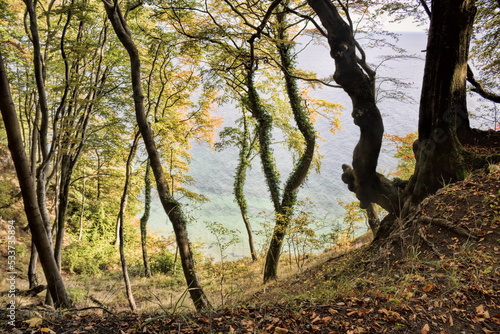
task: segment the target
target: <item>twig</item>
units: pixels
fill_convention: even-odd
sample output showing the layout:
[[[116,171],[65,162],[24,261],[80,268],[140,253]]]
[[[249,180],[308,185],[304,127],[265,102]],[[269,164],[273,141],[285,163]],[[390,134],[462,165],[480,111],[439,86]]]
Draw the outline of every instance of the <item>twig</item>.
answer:
[[[424,233],[422,228],[418,228],[418,234],[423,241],[430,247],[433,252],[441,258],[443,255],[435,246],[433,243],[428,240]]]

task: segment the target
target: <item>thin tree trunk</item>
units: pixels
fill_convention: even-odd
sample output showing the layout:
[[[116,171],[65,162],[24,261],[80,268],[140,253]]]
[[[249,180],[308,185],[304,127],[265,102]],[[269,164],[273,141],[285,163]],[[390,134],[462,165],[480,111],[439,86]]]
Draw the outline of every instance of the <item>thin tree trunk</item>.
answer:
[[[28,268],[28,272],[29,288],[32,289],[39,285],[38,279],[37,270],[38,255],[35,244],[33,240],[33,238],[31,238],[31,245],[30,260]]]
[[[56,307],[71,307],[71,301],[67,293],[54,256],[46,228],[40,212],[36,195],[35,187],[31,173],[30,164],[23,145],[17,116],[10,91],[10,87],[8,82],[2,55],[0,54],[0,107],[7,134],[8,144],[16,170],[23,198],[25,210],[33,240],[35,244],[40,257],[41,264],[47,281],[48,289]]]
[[[309,118],[303,106],[295,78],[291,74],[293,70],[293,64],[291,52],[292,45],[280,42],[288,39],[285,28],[287,26],[285,12],[283,11],[277,14],[278,34],[278,42],[277,46],[280,56],[280,60],[285,80],[287,94],[296,124],[305,141],[305,147],[299,158],[298,162],[295,166],[293,171],[289,176],[283,192],[283,197],[279,209],[276,213],[275,226],[266,258],[264,273],[264,282],[277,278],[278,265],[284,239],[288,231],[292,218],[294,209],[297,199],[298,190],[305,180],[310,168],[314,155],[316,134]]]
[[[71,163],[69,155],[64,154],[60,163],[61,169],[59,194],[58,199],[59,202],[56,222],[57,230],[55,239],[54,252],[58,266],[61,268],[62,254],[62,249],[64,237],[65,229],[65,220],[68,201],[69,189],[70,182],[71,172],[72,167],[70,165]]]
[[[146,170],[144,178],[145,185],[144,189],[145,193],[145,198],[144,213],[140,220],[141,242],[143,262],[146,277],[151,277],[151,271],[147,251],[147,224],[150,216],[151,206],[151,194],[152,186],[151,188],[150,168],[150,164],[148,159],[146,166]]]
[[[126,163],[125,186],[124,184],[123,192],[121,197],[120,206],[117,222],[118,228],[117,226],[118,232],[119,250],[123,276],[126,290],[127,297],[131,310],[134,311],[137,309],[131,286],[130,278],[129,277],[124,248],[125,247],[124,234],[125,212],[127,207],[130,184],[130,180],[132,172],[132,164],[136,153],[139,136],[139,132],[136,132]]]
[[[257,254],[254,245],[252,227],[248,216],[247,203],[244,191],[244,187],[246,180],[246,172],[249,165],[249,155],[251,155],[252,149],[249,143],[249,135],[248,126],[246,118],[246,115],[243,115],[243,121],[244,131],[239,154],[239,161],[236,172],[234,184],[234,194],[240,210],[245,227],[247,232],[249,245],[251,256],[253,261],[257,261]]]
[[[179,203],[171,196],[168,184],[163,169],[159,153],[156,147],[153,133],[146,116],[144,106],[144,98],[141,85],[141,67],[139,53],[132,39],[131,33],[119,6],[105,0],[103,0],[104,5],[109,19],[119,39],[129,54],[131,69],[132,88],[137,121],[148,155],[153,173],[155,177],[158,191],[162,205],[172,224],[176,238],[185,278],[190,295],[197,310],[201,310],[211,306],[199,283],[195,269],[194,261],[186,229],[187,221],[182,211]]]
[[[85,198],[86,200],[85,193],[86,183],[85,170],[83,170],[82,189],[81,194],[82,198],[80,210],[79,224],[79,228],[78,241],[81,241],[83,237],[83,230],[84,230],[83,226],[85,207]]]

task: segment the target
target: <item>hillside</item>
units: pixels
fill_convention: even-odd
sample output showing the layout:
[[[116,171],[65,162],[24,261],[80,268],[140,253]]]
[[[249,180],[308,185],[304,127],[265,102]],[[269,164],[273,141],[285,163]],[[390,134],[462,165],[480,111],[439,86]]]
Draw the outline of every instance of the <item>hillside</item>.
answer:
[[[36,308],[23,310],[30,319],[19,319],[14,333],[182,333],[500,333],[500,165],[490,165],[487,170],[472,175],[464,181],[446,186],[422,203],[409,221],[403,221],[393,237],[383,242],[374,242],[342,254],[332,250],[310,260],[306,270],[263,287],[254,281],[240,290],[250,292],[239,297],[240,302],[209,312],[198,314],[183,311],[143,313],[112,312],[105,308],[86,308],[57,312]],[[32,327],[24,320],[32,320]]]

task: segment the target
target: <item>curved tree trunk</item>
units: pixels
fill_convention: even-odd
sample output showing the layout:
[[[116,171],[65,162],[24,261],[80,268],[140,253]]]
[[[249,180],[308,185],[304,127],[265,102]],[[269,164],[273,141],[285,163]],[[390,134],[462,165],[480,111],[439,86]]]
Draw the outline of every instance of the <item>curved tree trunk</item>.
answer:
[[[356,44],[351,27],[341,17],[337,9],[330,0],[308,0],[309,4],[319,17],[328,34],[328,41],[331,49],[330,54],[335,61],[335,68],[334,79],[344,90],[349,96],[353,105],[352,115],[354,122],[360,129],[360,137],[353,153],[352,168],[346,165],[341,166],[344,171],[342,178],[350,190],[354,192],[359,200],[361,208],[367,208],[372,203],[376,203],[389,212],[398,213],[401,209],[400,191],[392,185],[390,181],[376,171],[384,129],[381,114],[376,104],[373,73],[366,74],[363,70],[363,64],[356,55]]]
[[[0,108],[8,139],[8,144],[16,170],[23,198],[24,206],[33,240],[39,254],[41,264],[47,281],[48,289],[56,307],[71,307],[71,301],[67,293],[55,259],[52,248],[45,225],[40,212],[36,195],[35,187],[31,173],[30,164],[23,145],[17,116],[12,99],[2,56],[0,53]]]
[[[288,40],[286,33],[286,20],[284,11],[277,14],[277,23],[279,28],[277,48],[280,55],[280,60],[284,75],[287,94],[296,124],[305,141],[305,147],[299,158],[298,162],[295,166],[293,171],[289,176],[284,188],[282,200],[279,209],[276,214],[275,226],[267,254],[264,272],[264,282],[277,278],[278,265],[284,239],[287,233],[293,214],[293,210],[297,200],[297,193],[299,188],[305,180],[310,168],[314,156],[316,134],[309,118],[302,104],[295,78],[292,77],[293,65],[291,52],[292,46],[281,42]]]
[[[155,177],[158,191],[162,205],[172,224],[175,234],[184,273],[190,295],[197,310],[201,310],[210,307],[210,304],[200,285],[196,274],[193,256],[191,250],[186,228],[187,222],[179,204],[170,194],[169,187],[163,169],[159,153],[157,149],[152,130],[147,120],[144,108],[144,98],[141,85],[141,67],[139,53],[132,39],[131,33],[128,27],[119,5],[103,0],[107,15],[119,39],[127,51],[129,55],[131,67],[131,74],[134,102],[137,121],[150,161],[152,170]]]

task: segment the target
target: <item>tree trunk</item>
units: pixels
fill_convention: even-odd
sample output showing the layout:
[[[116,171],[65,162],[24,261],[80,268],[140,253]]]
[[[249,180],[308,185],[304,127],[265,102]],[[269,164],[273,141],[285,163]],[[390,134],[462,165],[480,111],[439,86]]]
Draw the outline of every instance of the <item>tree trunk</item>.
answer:
[[[377,235],[377,232],[380,226],[380,221],[376,206],[374,203],[370,203],[370,205],[366,208],[367,220],[371,231],[374,237]]]
[[[240,211],[248,236],[249,245],[252,261],[257,261],[257,254],[254,245],[252,227],[248,216],[247,203],[244,191],[244,187],[246,180],[246,172],[249,165],[249,155],[251,155],[253,151],[249,142],[249,134],[246,116],[244,113],[243,118],[243,125],[244,129],[239,156],[239,161],[236,172],[234,184],[234,194],[239,207]]]
[[[155,177],[158,191],[162,205],[172,224],[178,245],[184,274],[190,295],[197,310],[201,310],[210,307],[208,300],[203,291],[197,277],[195,269],[194,261],[186,229],[187,222],[179,204],[170,194],[169,187],[163,169],[159,153],[157,149],[152,130],[148,122],[144,109],[144,98],[141,85],[141,67],[139,53],[132,39],[131,33],[119,6],[105,0],[103,0],[107,15],[119,39],[127,51],[129,55],[131,67],[131,74],[134,102],[137,121],[148,155],[153,173]]]
[[[283,197],[279,209],[276,214],[275,226],[266,258],[264,273],[264,282],[277,278],[278,265],[284,239],[287,233],[293,214],[293,210],[297,200],[297,193],[299,188],[305,180],[310,168],[314,155],[316,134],[309,118],[302,104],[302,100],[296,83],[296,79],[292,77],[293,65],[291,51],[292,45],[281,42],[289,39],[286,33],[287,24],[284,10],[277,13],[278,37],[277,48],[280,55],[280,60],[285,80],[286,91],[296,124],[305,141],[305,147],[287,181],[283,193]]]
[[[59,201],[56,222],[57,231],[56,233],[54,247],[54,254],[59,268],[61,268],[62,254],[62,250],[64,238],[65,230],[65,221],[68,202],[69,190],[70,183],[71,179],[72,169],[70,157],[68,154],[64,154],[61,160],[60,167],[60,184],[58,200]]]
[[[150,166],[149,160],[147,160],[145,176],[144,177],[145,186],[144,188],[145,196],[145,200],[144,213],[140,220],[141,242],[143,262],[146,277],[151,277],[151,271],[147,251],[147,224],[150,216],[151,206],[151,191]]]
[[[38,204],[35,187],[31,173],[30,164],[23,145],[17,115],[14,106],[5,69],[2,55],[0,53],[0,107],[7,134],[8,144],[16,170],[23,198],[25,210],[33,240],[39,254],[41,264],[47,281],[48,289],[56,307],[71,307],[71,301],[67,293],[55,259],[52,248]]]
[[[131,286],[125,254],[124,248],[125,246],[124,233],[125,213],[127,206],[130,183],[130,179],[132,172],[132,164],[136,153],[139,136],[138,131],[134,137],[126,163],[126,169],[125,182],[120,202],[119,212],[117,221],[118,239],[118,244],[123,276],[126,290],[127,297],[131,310],[134,311],[137,309]]]
[[[85,203],[85,198],[86,200],[85,194],[86,182],[85,171],[85,167],[83,170],[82,187],[81,194],[82,198],[80,210],[79,224],[79,228],[78,241],[81,241],[83,237],[84,223]]]
[[[36,248],[36,247],[32,237],[31,239],[31,243],[30,260],[28,268],[28,273],[29,287],[30,289],[34,288],[39,285],[37,271],[38,254]]]
[[[457,137],[457,130],[463,126],[461,121],[465,112],[465,103],[468,52],[474,18],[476,10],[474,0],[442,0],[432,2],[432,11],[422,89],[419,113],[419,135],[416,147],[416,156],[417,160],[415,173],[408,188],[412,203],[418,203],[427,195],[442,187],[444,183],[448,183],[463,178],[465,171],[463,149]]]
[[[341,166],[344,171],[342,178],[350,190],[354,192],[359,200],[361,208],[366,208],[372,203],[376,203],[388,211],[395,213],[400,212],[400,191],[392,185],[390,181],[376,171],[384,129],[381,115],[376,103],[374,88],[374,73],[363,71],[366,66],[356,55],[356,44],[351,27],[342,18],[337,9],[330,0],[308,0],[309,4],[319,17],[328,34],[328,41],[331,49],[330,54],[335,61],[335,68],[334,79],[344,90],[349,96],[353,105],[352,115],[354,122],[360,129],[360,138],[353,152],[352,168],[346,165]]]

